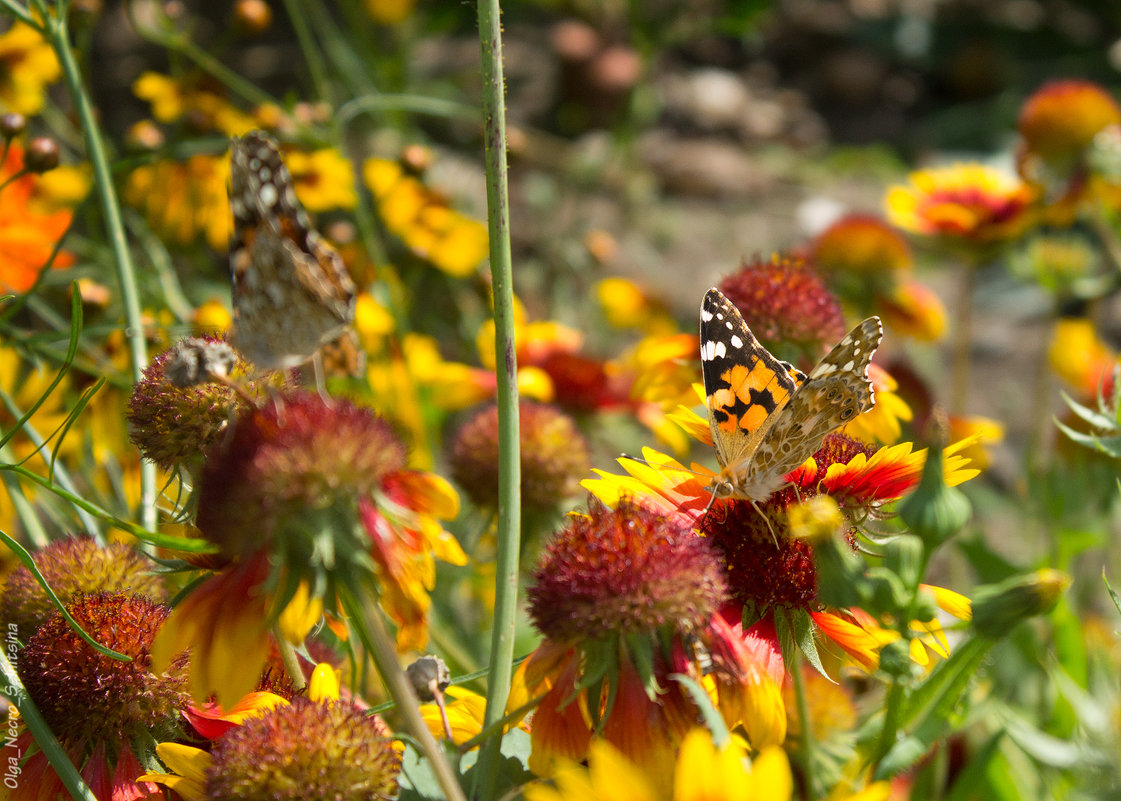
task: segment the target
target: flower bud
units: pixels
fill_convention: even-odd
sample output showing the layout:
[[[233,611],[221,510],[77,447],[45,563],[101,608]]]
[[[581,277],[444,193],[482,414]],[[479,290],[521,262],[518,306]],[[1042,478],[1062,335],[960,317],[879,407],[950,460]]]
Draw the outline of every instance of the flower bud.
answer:
[[[25,165],[28,171],[39,174],[55,169],[60,164],[60,150],[56,141],[47,137],[38,137],[29,141],[25,152]]]
[[[880,651],[880,669],[889,675],[902,677],[908,675],[913,669],[913,664],[910,654],[910,645],[906,639],[898,639],[884,645]]]
[[[983,586],[975,592],[972,605],[973,615],[972,624],[978,633],[995,639],[1007,635],[1014,625],[1027,618],[1049,612],[1055,605],[1059,596],[1070,584],[1070,578],[1061,572],[1051,569],[1042,569],[1029,574],[1014,576],[996,584]]]
[[[0,135],[6,140],[10,140],[22,134],[26,129],[26,118],[22,115],[14,112],[10,112],[0,115]]]
[[[971,513],[971,506],[964,494],[958,489],[947,485],[944,477],[942,443],[944,436],[929,448],[920,483],[915,491],[902,502],[899,510],[901,518],[911,532],[921,538],[929,551],[934,549],[960,530],[967,522]]]

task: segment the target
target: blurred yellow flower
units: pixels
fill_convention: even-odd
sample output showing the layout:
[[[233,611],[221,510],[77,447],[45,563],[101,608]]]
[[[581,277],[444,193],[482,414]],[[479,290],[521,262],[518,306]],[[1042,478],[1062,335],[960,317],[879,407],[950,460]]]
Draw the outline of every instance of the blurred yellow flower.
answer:
[[[889,294],[879,298],[879,311],[887,325],[893,329],[894,333],[910,337],[919,341],[931,342],[940,339],[945,332],[947,312],[939,297],[929,288],[918,281],[907,279],[896,284]]]
[[[291,173],[296,191],[300,201],[309,212],[315,213],[335,208],[353,209],[357,202],[354,173],[351,163],[336,149],[321,149],[309,152],[286,150],[284,154],[285,163]]]
[[[35,29],[17,21],[0,38],[0,102],[6,110],[26,115],[33,115],[42,111],[46,98],[46,86],[61,78],[61,70],[53,49]]]
[[[226,305],[217,299],[212,299],[199,306],[195,311],[192,322],[194,333],[202,335],[219,335],[228,331],[232,324],[232,314]]]
[[[379,24],[388,25],[397,23],[408,17],[413,12],[416,0],[366,0],[365,4],[371,18]]]
[[[363,179],[373,194],[386,229],[401,239],[412,252],[450,275],[464,277],[473,273],[489,253],[489,240],[486,226],[481,222],[468,218],[450,207],[444,198],[407,173],[398,161],[371,158],[363,165]]]
[[[1121,108],[1111,94],[1098,84],[1084,80],[1054,80],[1044,84],[1025,101],[1020,112],[1018,127],[1022,140],[1021,165],[1030,157],[1040,158],[1054,170],[1076,166],[1099,133],[1108,126],[1121,124]]]
[[[234,107],[215,86],[208,85],[205,79],[177,78],[146,70],[133,84],[133,92],[138,98],[149,102],[153,116],[160,122],[173,123],[189,115],[194,128],[217,130],[229,136],[241,135],[261,125],[259,119]]]
[[[951,416],[949,422],[951,442],[969,441],[968,445],[957,451],[959,455],[970,459],[973,467],[983,470],[989,466],[991,459],[987,447],[1001,442],[1004,437],[1004,427],[999,421],[978,415],[972,416]]]
[[[676,331],[676,325],[665,306],[650,296],[633,281],[619,277],[605,278],[596,284],[595,290],[607,321],[616,328],[634,328],[650,335],[667,335]]]
[[[1097,335],[1092,321],[1084,319],[1065,318],[1058,321],[1055,325],[1049,349],[1049,360],[1052,368],[1060,378],[1072,385],[1086,396],[1094,396],[1117,363],[1117,356]]]
[[[793,796],[793,780],[786,755],[777,746],[764,749],[749,759],[743,743],[734,738],[723,746],[717,746],[707,730],[696,727],[685,736],[674,764],[672,784],[657,782],[606,740],[595,739],[590,746],[586,767],[570,762],[564,763],[555,773],[552,786],[541,783],[526,786],[525,795],[527,801],[648,801],[788,801]]]
[[[191,244],[201,234],[212,249],[223,252],[227,249],[232,227],[227,191],[230,172],[226,156],[194,155],[183,161],[166,159],[136,168],[128,176],[124,191],[125,201],[143,211],[149,224],[162,237],[178,244]]]

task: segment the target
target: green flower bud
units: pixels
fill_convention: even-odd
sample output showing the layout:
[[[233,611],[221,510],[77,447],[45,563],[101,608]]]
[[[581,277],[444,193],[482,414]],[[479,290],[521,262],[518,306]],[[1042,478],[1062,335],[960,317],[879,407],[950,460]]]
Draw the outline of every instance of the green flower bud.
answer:
[[[906,676],[913,670],[913,664],[910,655],[910,643],[904,639],[898,639],[884,645],[880,651],[880,670],[892,676]]]
[[[911,532],[921,538],[929,550],[936,548],[960,530],[967,522],[971,513],[970,503],[961,491],[946,484],[944,478],[942,444],[938,443],[930,446],[919,485],[915,491],[902,502],[899,509],[900,516]]]
[[[1049,612],[1055,605],[1059,596],[1070,584],[1070,579],[1060,571],[1049,569],[1042,569],[1030,574],[1014,576],[996,584],[983,586],[975,592],[972,605],[973,613],[973,627],[978,633],[995,639],[1007,635],[1014,625],[1027,618]]]

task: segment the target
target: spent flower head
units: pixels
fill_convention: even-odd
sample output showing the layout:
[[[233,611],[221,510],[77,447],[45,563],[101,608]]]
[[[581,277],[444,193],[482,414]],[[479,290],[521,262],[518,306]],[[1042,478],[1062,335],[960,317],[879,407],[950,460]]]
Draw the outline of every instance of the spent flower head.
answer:
[[[520,450],[522,503],[531,510],[545,510],[553,508],[577,489],[579,480],[589,468],[590,458],[587,442],[572,419],[554,406],[526,401],[519,403]],[[456,433],[451,449],[450,460],[452,476],[476,504],[486,508],[494,508],[498,501],[498,406],[491,405],[472,416]]]
[[[827,287],[822,276],[801,259],[793,256],[776,254],[768,261],[757,259],[745,264],[719,282],[719,289],[741,312],[755,336],[769,348],[781,343],[799,348],[804,355],[815,358],[825,349],[835,344],[846,332],[839,302]]]
[[[209,375],[245,375],[249,365],[239,358],[225,342],[215,337],[200,337],[182,341],[154,358],[134,387],[129,402],[127,415],[130,439],[144,456],[165,469],[181,466],[197,470],[206,453],[227,435],[229,423],[247,403],[229,383],[208,380]],[[247,391],[257,391],[255,385],[249,383]]]
[[[81,595],[103,592],[126,592],[144,595],[162,602],[166,594],[162,578],[153,572],[153,564],[134,548],[122,543],[112,543],[102,546],[89,537],[72,537],[55,541],[35,553],[35,565],[64,606]],[[42,586],[26,566],[19,566],[9,574],[0,597],[0,620],[16,627],[24,640],[58,611]]]

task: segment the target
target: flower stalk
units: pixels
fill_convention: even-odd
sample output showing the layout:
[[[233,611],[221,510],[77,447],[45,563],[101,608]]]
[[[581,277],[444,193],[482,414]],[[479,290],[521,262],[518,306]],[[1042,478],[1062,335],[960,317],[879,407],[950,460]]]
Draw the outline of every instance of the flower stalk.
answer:
[[[62,8],[57,16],[46,16],[44,33],[55,52],[71,93],[85,139],[87,153],[94,175],[94,183],[105,220],[106,232],[112,249],[126,320],[126,333],[131,359],[131,375],[134,382],[139,381],[148,360],[136,276],[105,146],[92,104],[83,84],[81,72],[70,46],[66,9]],[[156,505],[156,466],[148,460],[141,460],[141,477],[140,521],[143,528],[155,530],[157,524]]]
[[[503,717],[511,683],[517,598],[521,510],[519,433],[520,429],[515,350],[511,250],[509,234],[509,203],[507,177],[505,112],[500,10],[499,0],[479,0],[478,9],[482,63],[484,127],[490,254],[494,308],[498,414],[499,418],[499,477],[496,591],[487,698],[484,727]],[[484,745],[479,761],[481,778],[474,797],[485,799],[493,798],[500,754],[501,738],[493,737]]]

